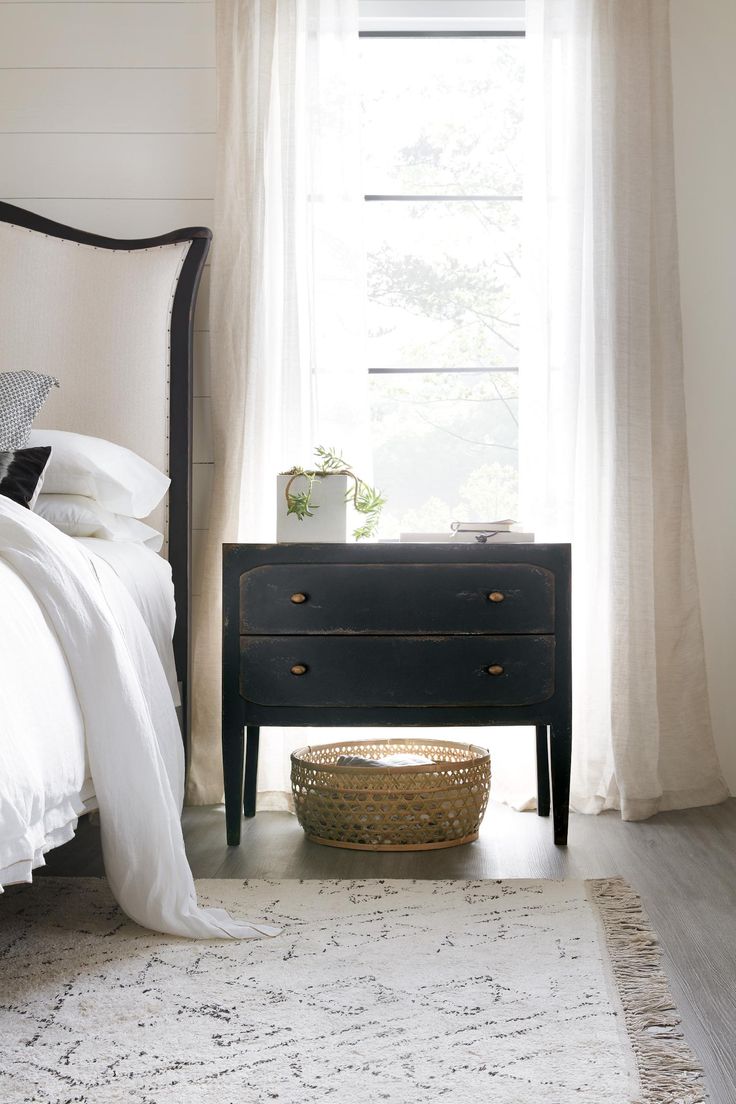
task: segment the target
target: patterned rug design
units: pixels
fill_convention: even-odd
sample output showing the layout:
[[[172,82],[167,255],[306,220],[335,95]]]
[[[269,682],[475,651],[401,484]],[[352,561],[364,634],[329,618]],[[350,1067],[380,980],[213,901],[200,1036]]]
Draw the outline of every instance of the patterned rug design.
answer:
[[[637,898],[624,882],[362,881],[199,881],[198,892],[204,903],[283,925],[283,934],[270,940],[196,942],[155,935],[126,920],[101,879],[38,878],[32,886],[13,887],[0,901],[0,1100],[5,1104],[317,1104],[429,1104],[436,1101],[466,1104],[573,1104],[697,1104],[704,1099],[695,1061],[681,1039],[655,946]]]

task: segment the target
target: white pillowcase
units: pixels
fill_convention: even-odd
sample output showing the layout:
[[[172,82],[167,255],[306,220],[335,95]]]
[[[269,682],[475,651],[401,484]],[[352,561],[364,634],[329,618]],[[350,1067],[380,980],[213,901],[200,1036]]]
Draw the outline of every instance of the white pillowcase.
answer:
[[[167,492],[171,480],[154,466],[130,450],[106,440],[59,430],[32,430],[27,446],[51,445],[52,453],[45,475],[44,490],[50,494],[86,496],[113,513],[133,518],[145,518],[152,512]]]
[[[114,541],[122,541],[144,545],[155,552],[161,551],[163,536],[151,527],[136,519],[110,512],[92,499],[79,495],[41,493],[35,504],[33,511],[70,537],[91,537]]]

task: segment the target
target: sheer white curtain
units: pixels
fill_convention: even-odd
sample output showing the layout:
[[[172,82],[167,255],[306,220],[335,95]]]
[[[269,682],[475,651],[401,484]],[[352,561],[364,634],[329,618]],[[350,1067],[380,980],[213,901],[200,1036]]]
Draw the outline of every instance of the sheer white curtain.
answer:
[[[220,732],[221,545],[223,541],[275,541],[276,473],[297,463],[309,462],[315,444],[334,445],[365,472],[367,455],[367,378],[361,356],[364,345],[364,260],[358,138],[358,0],[217,0],[218,151],[211,312],[213,426],[215,457],[215,485],[195,627],[193,733],[188,799],[195,804],[222,800]],[[289,750],[301,737],[268,728],[261,743],[259,808],[284,807],[289,786]]]
[[[521,377],[521,445],[523,517],[540,539],[573,541],[574,736],[573,806],[587,813],[618,807],[626,820],[644,819],[659,810],[715,803],[727,797],[711,738],[688,484],[674,192],[668,0],[527,0],[529,158],[524,203],[527,224],[524,337]]]

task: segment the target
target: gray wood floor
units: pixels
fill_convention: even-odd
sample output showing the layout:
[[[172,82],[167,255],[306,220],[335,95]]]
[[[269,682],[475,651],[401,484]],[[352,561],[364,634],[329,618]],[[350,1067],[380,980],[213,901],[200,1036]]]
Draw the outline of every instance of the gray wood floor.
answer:
[[[367,877],[418,878],[583,878],[622,874],[640,894],[661,941],[664,963],[684,1024],[686,1036],[704,1064],[711,1104],[736,1104],[736,798],[720,806],[660,815],[644,823],[624,824],[614,813],[595,817],[572,816],[568,849],[554,848],[549,820],[491,805],[478,842],[451,850],[409,854],[379,854],[344,851],[307,843],[293,816],[264,813],[245,823],[240,848],[226,848],[223,808],[219,807],[187,809],[183,815],[187,849],[195,878],[299,878],[316,879]],[[102,874],[98,828],[83,822],[75,840],[48,856],[47,873],[68,876]]]

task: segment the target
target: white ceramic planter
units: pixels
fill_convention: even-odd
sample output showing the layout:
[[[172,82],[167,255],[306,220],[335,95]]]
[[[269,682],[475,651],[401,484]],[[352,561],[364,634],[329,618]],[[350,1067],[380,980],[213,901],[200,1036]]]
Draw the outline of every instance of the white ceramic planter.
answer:
[[[353,531],[357,528],[361,515],[357,514],[351,501],[346,501],[348,491],[353,491],[354,481],[345,475],[331,475],[315,480],[312,488],[313,516],[300,520],[295,514],[288,514],[285,491],[292,476],[277,475],[277,540],[281,543],[342,543],[354,541]],[[307,479],[298,476],[291,485],[291,492],[301,492],[307,489]]]

